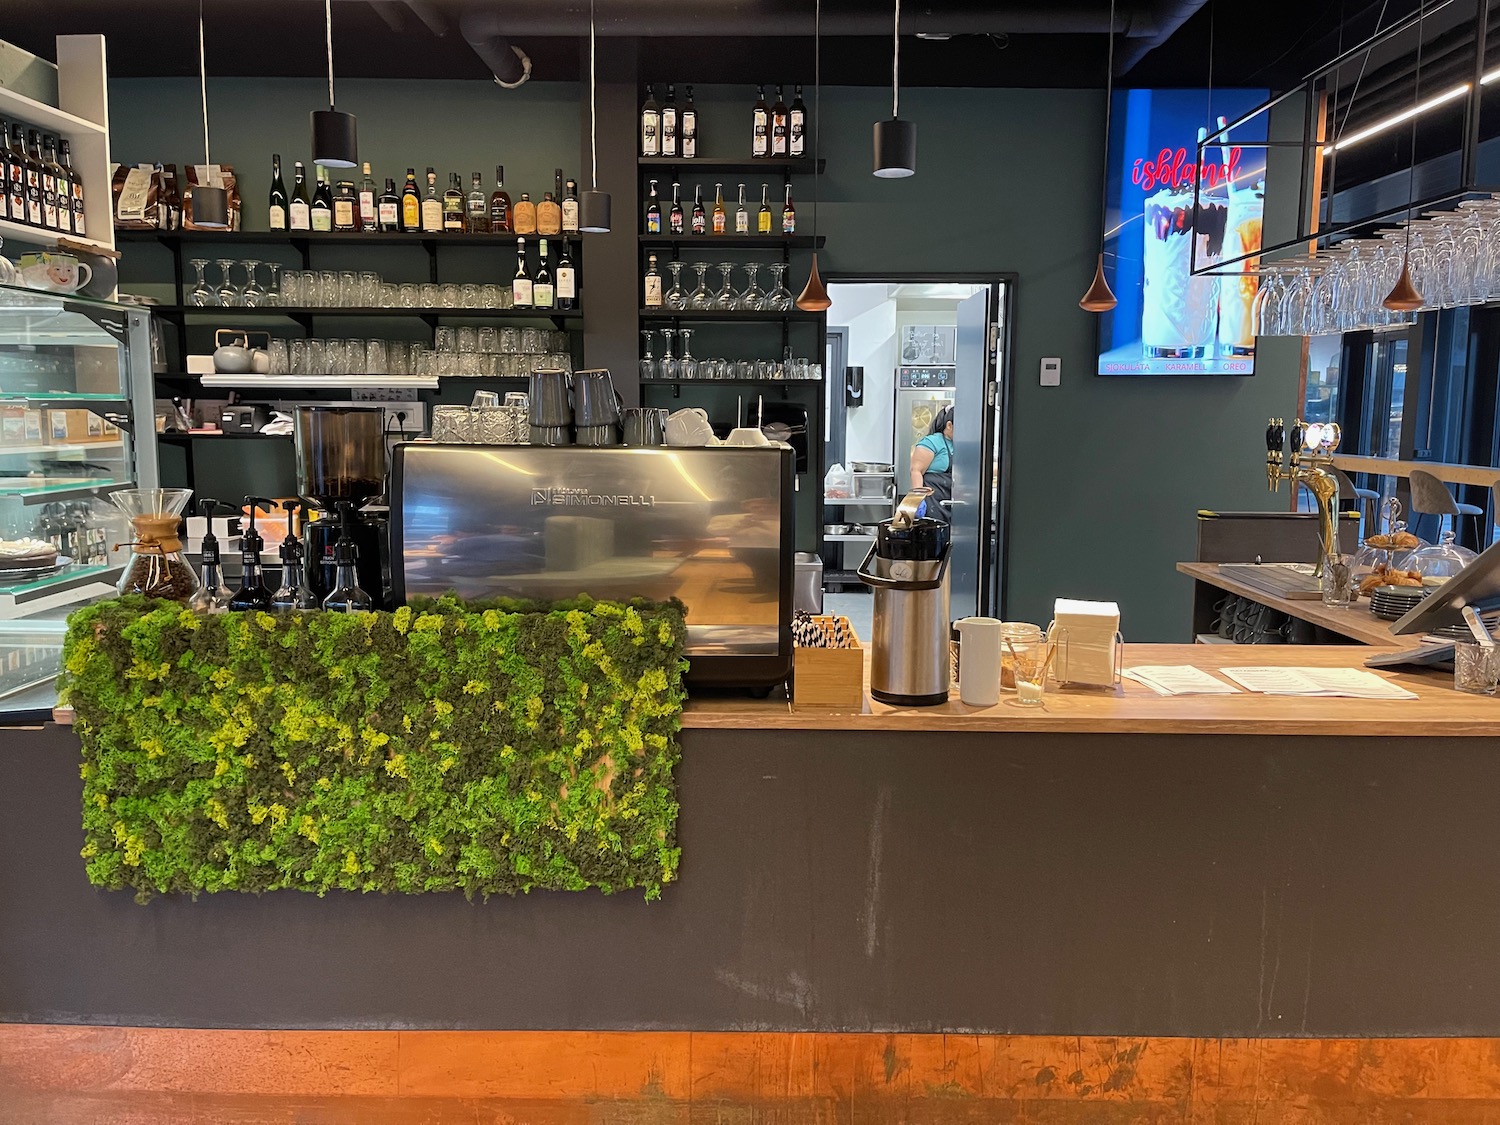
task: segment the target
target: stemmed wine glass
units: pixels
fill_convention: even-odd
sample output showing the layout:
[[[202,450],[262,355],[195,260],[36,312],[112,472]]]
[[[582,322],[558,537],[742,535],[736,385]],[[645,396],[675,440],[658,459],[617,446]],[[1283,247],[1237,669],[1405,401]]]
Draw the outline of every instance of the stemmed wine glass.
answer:
[[[786,263],[774,263],[769,266],[772,274],[773,287],[765,299],[765,306],[767,310],[781,312],[792,309],[794,297],[784,285],[784,280],[788,267]]]
[[[194,268],[196,275],[196,282],[189,295],[189,301],[193,306],[204,307],[216,304],[218,300],[214,290],[205,282],[204,271],[209,262],[204,259],[192,259],[189,264]]]
[[[765,294],[758,285],[758,271],[760,267],[758,263],[748,263],[745,267],[748,273],[749,283],[747,288],[740,296],[738,302],[738,308],[749,311],[762,311],[766,306],[766,298]]]
[[[677,362],[680,377],[684,380],[693,380],[698,378],[699,372],[699,365],[697,360],[691,355],[689,341],[694,330],[683,328],[678,330],[681,340],[681,355]]]
[[[675,380],[679,373],[678,362],[672,355],[672,340],[675,330],[670,328],[659,329],[664,339],[664,352],[660,363],[661,377],[665,380]]]
[[[706,286],[706,275],[710,267],[703,263],[694,263],[693,268],[698,272],[697,284],[695,289],[688,299],[688,308],[695,310],[710,310],[715,307],[714,298]]]
[[[639,371],[641,381],[654,381],[657,377],[657,369],[655,359],[652,350],[652,330],[643,328],[640,332],[644,342],[644,354],[640,361]]]
[[[217,260],[217,264],[221,272],[221,278],[217,291],[218,303],[226,307],[240,304],[241,290],[232,282],[231,273],[234,263],[232,259],[222,258]]]
[[[270,282],[263,304],[268,305],[278,305],[282,304],[279,286],[278,274],[282,264],[275,262],[266,262],[266,266],[270,272]]]
[[[241,293],[241,302],[245,307],[256,308],[266,304],[266,290],[259,285],[257,278],[258,270],[262,263],[258,260],[246,260],[244,264],[247,272],[247,282]]]
[[[730,262],[718,263],[716,267],[722,273],[722,286],[720,291],[714,298],[712,307],[717,311],[728,311],[735,310],[738,306],[738,295],[733,291],[731,283],[734,264]]]
[[[672,285],[664,295],[664,303],[667,308],[679,311],[688,308],[688,296],[681,286],[680,281],[680,275],[685,263],[675,260],[667,263],[672,275]]]

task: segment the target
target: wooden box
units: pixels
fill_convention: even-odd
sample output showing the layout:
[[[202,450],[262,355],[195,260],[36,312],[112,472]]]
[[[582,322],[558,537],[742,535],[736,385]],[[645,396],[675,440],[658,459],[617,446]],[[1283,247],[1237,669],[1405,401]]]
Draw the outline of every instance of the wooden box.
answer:
[[[840,648],[794,647],[793,705],[797,707],[827,707],[858,711],[864,708],[864,650],[846,617],[813,617],[814,621],[842,622],[853,642],[852,647]]]

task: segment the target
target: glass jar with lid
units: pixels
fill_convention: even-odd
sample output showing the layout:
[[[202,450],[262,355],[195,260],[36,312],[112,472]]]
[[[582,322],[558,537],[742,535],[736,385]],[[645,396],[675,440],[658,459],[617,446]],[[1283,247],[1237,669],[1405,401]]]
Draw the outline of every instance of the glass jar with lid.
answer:
[[[1042,628],[1034,624],[1021,622],[1002,622],[1000,631],[1001,643],[1001,665],[1000,686],[1002,691],[1013,693],[1016,689],[1016,682],[1013,651],[1027,651],[1045,644]]]
[[[1457,544],[1452,530],[1443,533],[1440,544],[1424,547],[1411,552],[1409,567],[1419,572],[1423,586],[1429,589],[1441,585],[1457,575],[1477,556],[1474,552]]]

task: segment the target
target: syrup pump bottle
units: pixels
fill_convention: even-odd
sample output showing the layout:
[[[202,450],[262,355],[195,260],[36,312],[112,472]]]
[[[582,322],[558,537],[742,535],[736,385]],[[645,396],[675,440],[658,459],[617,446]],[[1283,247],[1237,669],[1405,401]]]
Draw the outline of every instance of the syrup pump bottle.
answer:
[[[241,534],[242,579],[240,587],[229,603],[230,611],[269,610],[272,593],[265,585],[261,561],[264,540],[255,529],[256,505],[263,505],[268,510],[274,507],[273,501],[257,496],[246,496],[243,503],[249,511],[249,525]]]
[[[336,568],[334,587],[322,603],[324,609],[333,612],[361,612],[374,610],[372,597],[359,587],[356,571],[357,546],[350,532],[350,525],[355,507],[350,501],[339,501],[336,506],[340,523],[340,537],[335,547],[334,555]]]
[[[303,569],[304,551],[302,543],[294,534],[295,513],[305,506],[300,500],[290,500],[282,502],[282,507],[288,514],[288,530],[280,549],[282,569],[282,583],[271,597],[270,608],[275,612],[286,611],[310,610],[317,608],[317,603],[306,583]]]
[[[189,607],[195,612],[205,614],[223,613],[228,610],[232,595],[223,578],[219,543],[212,530],[213,513],[220,508],[232,510],[231,506],[212,498],[201,498],[198,504],[198,514],[208,522],[201,544],[202,579],[200,587],[189,601]]]

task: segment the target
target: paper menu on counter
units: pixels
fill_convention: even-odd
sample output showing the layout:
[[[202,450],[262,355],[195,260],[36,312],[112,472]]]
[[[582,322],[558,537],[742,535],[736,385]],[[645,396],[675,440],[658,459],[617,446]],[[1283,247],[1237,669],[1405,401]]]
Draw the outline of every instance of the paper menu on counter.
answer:
[[[1123,676],[1140,683],[1163,696],[1198,694],[1239,694],[1238,689],[1194,666],[1140,666],[1124,670]]]
[[[1378,700],[1416,699],[1417,695],[1365,670],[1344,668],[1288,667],[1252,666],[1221,669],[1222,674],[1250,691],[1264,694],[1345,697]]]

